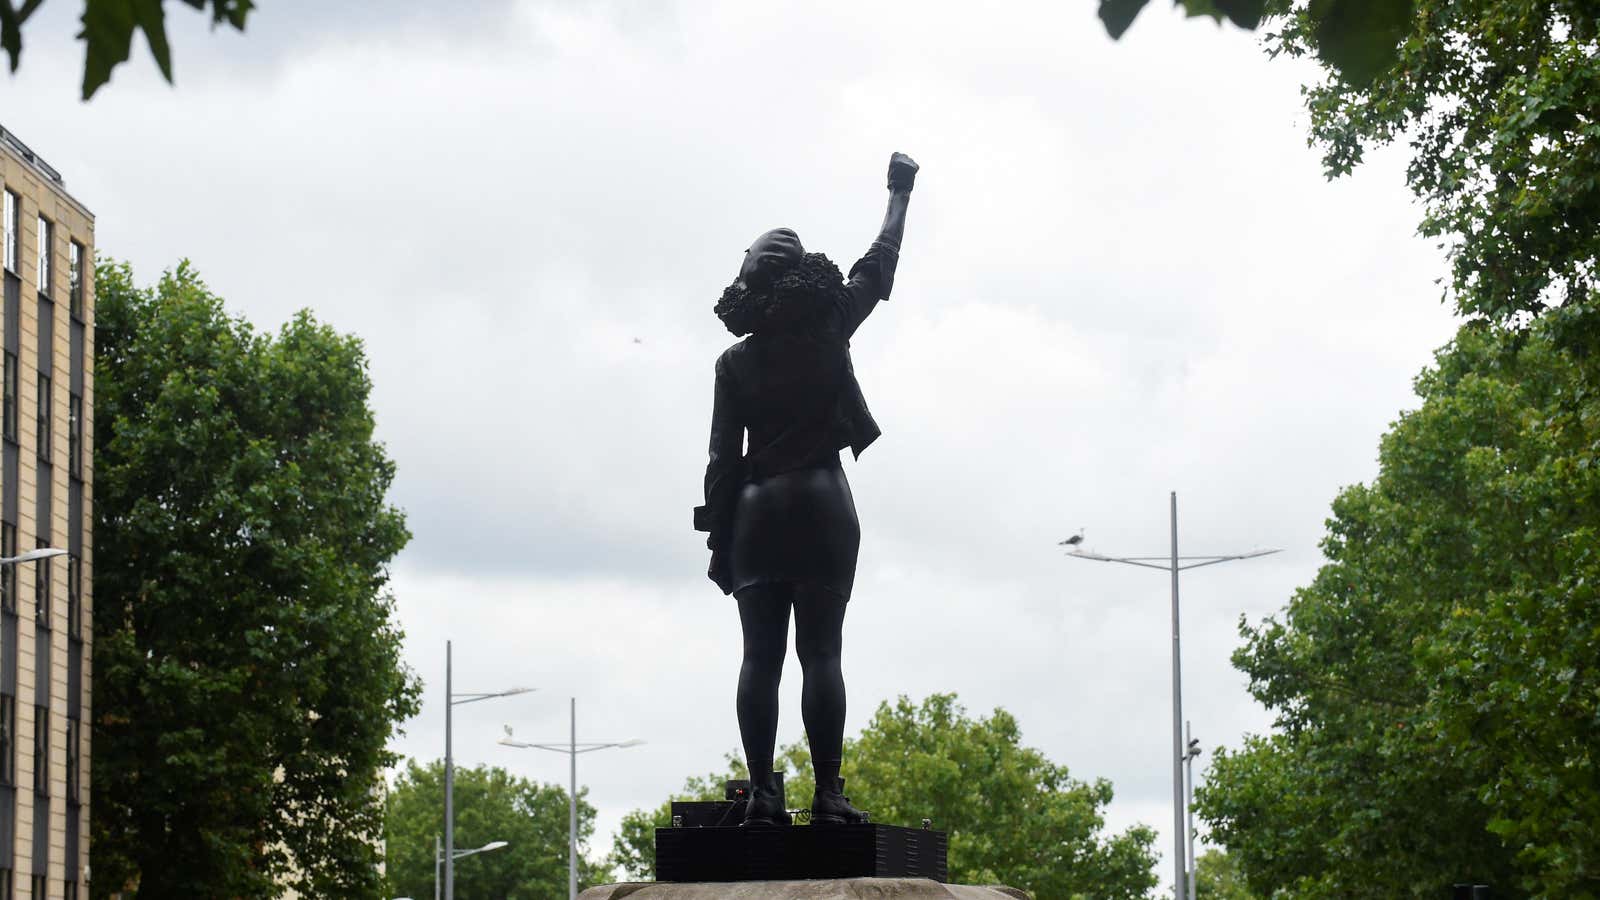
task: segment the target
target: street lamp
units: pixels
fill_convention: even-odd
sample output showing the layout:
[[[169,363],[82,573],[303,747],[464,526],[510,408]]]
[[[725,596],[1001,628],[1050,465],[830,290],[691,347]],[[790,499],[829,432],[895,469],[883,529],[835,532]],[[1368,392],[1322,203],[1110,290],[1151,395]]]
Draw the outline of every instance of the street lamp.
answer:
[[[483,700],[516,695],[531,692],[535,688],[517,687],[495,693],[454,693],[452,683],[452,644],[447,640],[446,659],[446,692],[447,696],[445,750],[445,832],[443,840],[445,846],[454,848],[453,809],[452,711],[454,706]],[[454,900],[453,887],[453,865],[455,857],[452,853],[444,858],[444,900]]]
[[[1181,671],[1179,597],[1179,572],[1185,570],[1230,561],[1254,558],[1280,552],[1276,549],[1257,550],[1240,554],[1209,556],[1179,556],[1178,548],[1177,511],[1176,492],[1170,494],[1171,548],[1168,556],[1112,557],[1083,550],[1081,546],[1081,534],[1062,543],[1071,545],[1073,549],[1065,555],[1082,559],[1119,563],[1167,571],[1171,580],[1171,609],[1173,748],[1172,752],[1175,856],[1177,876],[1174,883],[1174,895],[1177,900],[1184,898],[1187,877],[1185,829],[1184,764],[1187,757],[1182,729]],[[1167,564],[1157,564],[1164,559]]]
[[[472,849],[455,849],[450,855],[449,862],[479,853],[499,849],[508,845],[507,841],[493,841],[481,847]],[[445,856],[439,835],[436,834],[436,859],[434,884],[435,888],[435,900],[440,900],[440,864],[445,861]],[[408,900],[408,898],[401,898],[401,900]]]
[[[69,554],[69,550],[57,548],[41,547],[10,557],[0,557],[0,565],[10,565],[36,561]]]
[[[568,754],[570,759],[569,824],[569,900],[577,900],[577,774],[576,763],[578,754],[613,748],[627,748],[645,744],[643,740],[634,738],[619,742],[591,742],[579,743],[576,739],[576,700],[571,698],[571,728],[569,741],[565,744],[549,743],[531,743],[514,740],[510,726],[505,727],[506,735],[497,742],[502,745],[520,749],[538,749]]]

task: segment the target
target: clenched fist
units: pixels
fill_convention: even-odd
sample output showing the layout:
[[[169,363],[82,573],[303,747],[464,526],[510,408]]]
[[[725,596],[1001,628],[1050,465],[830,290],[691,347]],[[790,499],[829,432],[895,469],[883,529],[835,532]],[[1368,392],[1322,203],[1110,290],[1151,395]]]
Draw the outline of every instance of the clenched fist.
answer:
[[[919,169],[918,165],[910,156],[896,151],[891,157],[888,170],[888,188],[893,192],[908,192],[913,189],[916,175]]]

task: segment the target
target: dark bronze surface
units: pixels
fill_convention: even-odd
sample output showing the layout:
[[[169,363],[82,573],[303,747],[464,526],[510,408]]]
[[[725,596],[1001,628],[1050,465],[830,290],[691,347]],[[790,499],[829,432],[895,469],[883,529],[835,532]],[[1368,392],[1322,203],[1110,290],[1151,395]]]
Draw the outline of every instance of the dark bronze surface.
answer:
[[[895,152],[887,168],[888,208],[876,239],[846,277],[822,254],[807,252],[795,231],[783,227],[762,233],[748,248],[737,276],[716,304],[716,313],[731,333],[746,337],[717,358],[704,505],[695,509],[695,529],[709,532],[710,577],[722,591],[738,598],[744,649],[736,706],[760,821],[774,821],[767,808],[782,810],[782,795],[767,797],[776,735],[778,692],[792,611],[796,626],[795,644],[805,676],[802,710],[819,791],[814,805],[824,820],[860,821],[861,815],[838,793],[845,695],[841,664],[843,614],[852,594],[860,532],[849,484],[838,458],[846,446],[858,457],[882,433],[868,409],[850,357],[850,341],[864,321],[892,291],[908,205],[918,166],[909,156]]]

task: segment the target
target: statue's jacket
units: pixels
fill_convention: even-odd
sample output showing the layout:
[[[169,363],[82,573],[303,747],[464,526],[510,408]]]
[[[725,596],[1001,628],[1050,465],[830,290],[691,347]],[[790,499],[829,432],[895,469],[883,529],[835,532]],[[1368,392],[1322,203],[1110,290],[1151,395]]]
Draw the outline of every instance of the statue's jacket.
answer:
[[[709,532],[707,544],[713,552],[708,574],[725,593],[732,591],[725,553],[736,499],[743,484],[802,468],[836,461],[838,452],[848,446],[857,458],[881,434],[855,375],[849,351],[851,337],[877,304],[890,295],[898,254],[892,244],[879,239],[851,269],[842,290],[801,327],[788,332],[752,334],[723,352],[716,361],[714,399],[708,462],[704,483],[705,504],[694,509],[694,529]]]

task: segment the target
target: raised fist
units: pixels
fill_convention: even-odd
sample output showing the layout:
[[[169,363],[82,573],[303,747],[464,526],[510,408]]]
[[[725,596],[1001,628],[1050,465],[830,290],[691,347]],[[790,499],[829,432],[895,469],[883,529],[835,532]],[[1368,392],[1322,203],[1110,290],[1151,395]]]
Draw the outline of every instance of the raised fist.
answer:
[[[902,191],[909,192],[913,188],[916,175],[919,169],[918,165],[910,156],[896,151],[891,157],[888,170],[888,186],[891,191]]]

